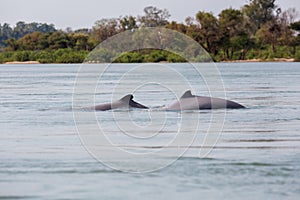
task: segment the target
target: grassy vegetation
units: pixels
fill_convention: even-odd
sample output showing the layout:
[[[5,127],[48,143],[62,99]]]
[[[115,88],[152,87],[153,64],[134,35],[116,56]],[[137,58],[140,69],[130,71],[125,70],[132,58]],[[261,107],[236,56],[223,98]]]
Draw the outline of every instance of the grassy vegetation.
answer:
[[[84,50],[76,50],[68,48],[68,49],[45,50],[35,51],[30,50],[12,51],[7,51],[0,53],[0,63],[3,63],[17,61],[23,62],[28,61],[37,61],[41,63],[80,63],[84,62],[85,58],[89,55],[90,51]],[[163,50],[157,50],[144,50],[129,52],[124,53],[113,61],[115,63],[132,63],[155,62],[169,62],[171,63],[186,62],[186,60],[180,56],[170,52]],[[300,48],[295,50],[290,47],[286,46],[282,46],[278,47],[276,52],[272,52],[270,45],[265,47],[258,50],[256,49],[251,49],[247,54],[244,60],[251,60],[255,59],[263,61],[275,61],[279,58],[294,59],[294,61],[300,61]],[[234,51],[232,57],[232,61],[241,60],[242,51]],[[221,51],[216,55],[211,55],[212,59],[217,62],[222,61],[222,56],[223,52]],[[98,54],[105,57],[105,53],[100,53]],[[105,62],[105,59],[103,59],[99,62]],[[96,62],[99,59],[95,59]]]
[[[151,62],[169,62],[173,63],[180,62],[186,62],[186,60],[180,56],[170,52],[162,50],[151,50],[147,49],[149,50],[143,50],[139,51],[129,52],[123,54],[114,61],[116,63],[132,63]]]
[[[41,63],[82,63],[89,52],[81,50],[82,51],[78,51],[71,49],[59,49],[55,50],[50,50],[32,51],[28,50],[18,51],[12,51],[4,52],[0,53],[0,63],[10,62],[14,61],[18,61],[22,62],[27,61],[37,61]]]

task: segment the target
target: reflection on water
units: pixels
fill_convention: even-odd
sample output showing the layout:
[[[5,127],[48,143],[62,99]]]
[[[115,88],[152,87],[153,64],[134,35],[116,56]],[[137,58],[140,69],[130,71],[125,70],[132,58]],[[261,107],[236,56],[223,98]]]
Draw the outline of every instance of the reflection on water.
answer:
[[[72,108],[72,95],[74,83],[79,65],[0,65],[0,72],[0,125],[0,198],[14,199],[19,198],[39,199],[43,198],[56,199],[131,199],[143,196],[143,199],[194,199],[200,196],[212,199],[224,198],[229,199],[281,199],[285,198],[298,199],[300,195],[300,135],[299,117],[300,103],[300,69],[298,63],[233,63],[219,64],[227,94],[227,98],[245,105],[248,109],[227,111],[223,131],[215,148],[207,157],[199,159],[199,151],[208,147],[201,145],[210,122],[211,112],[207,111],[181,113],[137,110],[126,111],[122,110],[95,113],[96,118],[103,129],[109,131],[109,139],[124,149],[138,153],[158,150],[162,148],[176,149],[187,147],[183,145],[164,145],[174,139],[179,115],[183,115],[190,123],[199,122],[199,130],[196,134],[196,140],[181,158],[170,154],[168,158],[174,158],[175,162],[167,167],[151,173],[141,174],[127,174],[112,169],[92,158],[81,143],[76,131]],[[117,115],[121,122],[129,117],[142,128],[152,123],[160,122],[161,117],[168,115],[165,128],[155,135],[151,132],[137,130],[129,133],[136,141],[128,140],[128,135],[121,134],[110,118],[111,114]],[[173,96],[161,95],[149,85],[135,94],[135,99],[139,102],[154,108],[174,101]],[[96,91],[96,100],[100,103],[107,101],[109,91]],[[188,70],[181,70],[196,85],[202,82]],[[111,80],[107,82],[115,82],[114,77],[118,77],[129,65],[125,65],[111,74]],[[192,128],[184,131],[184,136],[189,137],[193,132]],[[208,95],[204,85],[202,94],[201,89],[195,93],[201,95]],[[183,69],[185,64],[179,64],[172,67]],[[150,136],[151,140],[139,141]]]

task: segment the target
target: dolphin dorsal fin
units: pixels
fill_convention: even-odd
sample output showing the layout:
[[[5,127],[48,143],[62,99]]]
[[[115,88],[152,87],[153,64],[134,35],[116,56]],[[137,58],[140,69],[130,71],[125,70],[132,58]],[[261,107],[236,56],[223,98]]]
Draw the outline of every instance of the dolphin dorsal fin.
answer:
[[[194,97],[194,95],[192,95],[191,90],[189,90],[185,92],[180,98],[185,98]]]
[[[125,96],[120,99],[120,101],[130,104],[128,103],[133,99],[133,95],[131,94],[129,94]]]

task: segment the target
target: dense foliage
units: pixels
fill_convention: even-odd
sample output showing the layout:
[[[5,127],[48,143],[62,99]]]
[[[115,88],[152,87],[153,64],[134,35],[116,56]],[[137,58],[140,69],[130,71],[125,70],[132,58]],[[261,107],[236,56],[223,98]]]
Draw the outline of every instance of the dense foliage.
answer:
[[[26,24],[25,22],[19,21],[14,28],[10,27],[9,24],[5,23],[2,26],[0,23],[0,46],[5,46],[5,40],[12,38],[17,39],[18,39],[29,33],[37,32],[44,33],[52,33],[56,31],[56,30],[53,24],[47,25],[49,24],[43,23],[32,23]]]
[[[83,61],[86,55],[101,42],[114,35],[125,31],[140,27],[164,27],[181,32],[192,38],[204,47],[216,61],[253,59],[272,60],[276,58],[293,58],[300,61],[300,21],[295,21],[298,13],[295,9],[290,9],[283,11],[275,4],[275,0],[251,0],[240,9],[229,8],[224,10],[217,16],[209,12],[199,11],[194,17],[187,17],[184,23],[173,22],[168,21],[170,14],[166,9],[161,9],[151,6],[144,8],[144,15],[135,17],[133,16],[124,16],[119,18],[103,19],[96,21],[94,26],[90,29],[82,29],[74,31],[68,28],[64,31],[55,29],[54,25],[35,23],[18,22],[15,27],[11,27],[7,24],[0,25],[0,63],[11,61],[23,61],[34,60],[44,63],[79,63]],[[184,62],[185,60],[179,56],[166,51],[153,49],[126,53],[117,58],[115,62]]]

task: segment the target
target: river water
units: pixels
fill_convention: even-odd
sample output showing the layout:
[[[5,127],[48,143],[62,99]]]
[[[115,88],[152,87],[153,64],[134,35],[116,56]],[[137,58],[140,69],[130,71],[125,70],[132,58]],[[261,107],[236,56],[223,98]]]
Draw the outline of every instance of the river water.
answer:
[[[93,114],[105,131],[109,132],[112,140],[125,148],[136,147],[136,151],[146,150],[145,158],[148,152],[160,148],[177,149],[173,146],[164,144],[176,134],[179,116],[188,127],[200,123],[200,127],[195,134],[196,139],[201,137],[209,125],[213,111],[187,112],[171,112],[136,110],[124,110],[97,112],[73,109],[74,84],[80,65],[0,65],[0,199],[172,199],[300,199],[300,67],[299,63],[217,63],[226,93],[226,98],[239,102],[248,108],[240,110],[228,110],[225,115],[223,110],[216,111],[217,116],[224,116],[222,131],[216,138],[216,144],[210,147],[205,147],[196,142],[186,146],[186,151],[182,155],[175,151],[163,155],[164,160],[152,158],[152,162],[159,165],[149,169],[133,159],[128,161],[122,157],[117,163],[101,162],[101,158],[94,155],[78,134],[80,122],[76,121],[76,115]],[[166,129],[151,137],[151,142],[147,141],[149,130],[134,132],[134,138],[143,139],[143,146],[132,142],[120,134],[114,121],[110,120],[112,114],[123,121],[130,115],[131,120],[143,126],[149,124],[147,120],[143,121],[145,114],[147,119],[154,113],[152,120],[159,120],[162,116],[166,118]],[[135,100],[153,108],[168,104],[173,97],[165,91],[156,93],[160,86],[148,84],[135,93]],[[115,64],[105,80],[106,86],[115,83],[119,76],[135,65]],[[192,70],[185,70],[186,64],[170,64],[171,68],[181,69],[181,73],[194,85],[198,83],[199,76],[194,75]],[[110,86],[106,90],[96,89],[95,101],[102,103],[109,100]],[[133,163],[137,170],[132,173],[124,172],[124,163]],[[207,155],[200,157],[198,151],[204,148],[212,148]],[[136,80],[149,78],[149,73],[140,73]],[[187,128],[183,132],[185,136],[196,130]],[[207,94],[200,88],[194,94]],[[179,81],[177,89],[182,93]],[[115,94],[122,97],[121,90]],[[152,172],[140,173],[144,169]],[[165,77],[161,76],[162,83]]]

